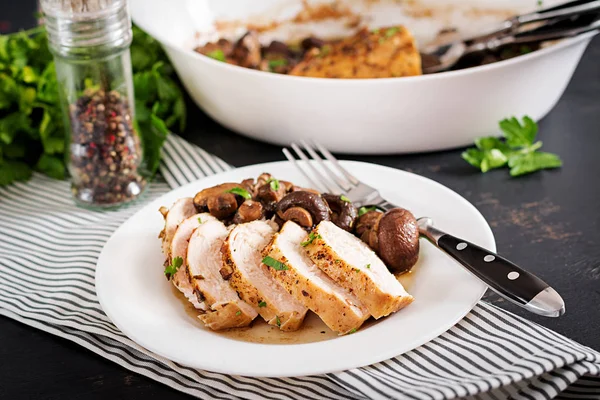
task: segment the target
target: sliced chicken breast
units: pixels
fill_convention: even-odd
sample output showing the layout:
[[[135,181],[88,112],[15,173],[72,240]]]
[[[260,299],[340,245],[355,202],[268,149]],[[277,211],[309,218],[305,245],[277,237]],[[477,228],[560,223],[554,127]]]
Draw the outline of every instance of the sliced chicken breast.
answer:
[[[175,258],[180,257],[182,261],[176,273],[171,278],[172,282],[197,309],[206,309],[207,306],[195,295],[193,288],[187,274],[186,264],[188,245],[191,237],[193,233],[203,222],[216,221],[216,218],[207,213],[199,213],[191,216],[180,223],[173,236],[169,253],[168,254],[167,262],[171,263]]]
[[[385,265],[374,252],[360,239],[336,226],[331,221],[322,221],[313,231],[314,240],[304,248],[316,265],[339,284],[353,292],[367,308],[370,314],[377,318],[386,316],[408,305],[413,301],[413,297],[407,293],[398,280],[390,273]]]
[[[209,328],[215,330],[248,326],[258,314],[252,307],[239,298],[228,282],[224,280],[220,273],[223,265],[222,255],[220,251],[224,241],[228,234],[228,230],[223,223],[217,220],[210,220],[199,225],[190,238],[187,250],[187,274],[197,298],[205,303],[207,307],[206,312],[197,317]]]
[[[298,330],[308,310],[280,285],[271,275],[267,268],[262,262],[262,250],[267,246],[276,231],[267,221],[254,221],[249,223],[238,225],[230,232],[222,247],[224,266],[221,272],[222,276],[227,279],[242,299],[252,306],[269,324],[279,326],[281,330],[288,331]]]
[[[176,201],[168,210],[163,206],[159,211],[162,213],[165,220],[165,225],[159,236],[162,240],[162,249],[164,254],[167,255],[170,249],[171,243],[178,226],[187,218],[197,213],[192,198],[183,198]]]
[[[269,245],[263,252],[263,256],[268,256],[284,264],[287,269],[268,268],[272,275],[279,283],[301,303],[319,316],[331,330],[343,334],[356,331],[370,315],[365,306],[347,289],[343,288],[316,266],[309,257],[301,243],[308,243],[306,231],[294,222],[288,221],[283,226],[280,232],[275,235]]]

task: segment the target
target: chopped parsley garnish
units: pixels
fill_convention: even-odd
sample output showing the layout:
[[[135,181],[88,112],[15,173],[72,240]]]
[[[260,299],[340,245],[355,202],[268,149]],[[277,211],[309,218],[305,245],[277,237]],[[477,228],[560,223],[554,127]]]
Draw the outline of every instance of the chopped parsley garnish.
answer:
[[[357,273],[361,271],[359,270],[361,269],[355,268],[355,272],[357,272]]]
[[[246,190],[240,187],[235,187],[231,189],[225,192],[228,193],[232,193],[236,195],[238,195],[246,199],[251,199],[252,197],[252,195]]]
[[[399,30],[400,29],[396,27],[392,27],[392,28],[387,29],[385,33],[385,36],[388,38],[396,34]]]
[[[277,315],[276,318],[276,323],[278,327],[281,327],[281,322],[279,317]]]
[[[285,59],[274,59],[276,60],[272,60],[268,61],[268,65],[270,70],[272,70],[278,67],[282,66],[286,66],[288,63],[289,62]]]
[[[262,263],[274,269],[279,271],[284,270],[289,270],[289,267],[283,263],[269,256],[267,256],[263,258]]]
[[[258,303],[258,307],[263,308],[267,306],[267,303],[265,301],[261,301]]]
[[[335,262],[336,263],[341,263],[341,260],[340,259],[336,259]]]
[[[348,332],[348,334],[352,334],[356,332],[357,330],[358,329],[354,328]]]
[[[280,188],[280,181],[274,178],[269,178],[267,181],[267,183],[269,183],[272,190],[274,191],[278,191]]]
[[[538,130],[538,125],[530,117],[524,116],[521,123],[514,117],[502,120],[499,124],[504,136],[504,140],[494,137],[483,137],[475,140],[476,147],[468,149],[462,153],[462,158],[470,164],[485,173],[489,170],[506,166],[510,167],[510,175],[514,177],[545,169],[557,168],[563,165],[561,159],[555,154],[537,151],[542,145],[542,141],[535,141]]]
[[[218,49],[211,52],[207,53],[207,56],[214,59],[219,61],[224,62],[226,61],[225,55],[223,51],[224,50]]]
[[[351,201],[347,196],[343,195],[340,196],[340,200],[341,200],[345,202],[351,203]]]
[[[237,311],[236,313],[236,317],[237,316],[241,315],[242,312],[241,311]]]
[[[166,267],[164,271],[165,275],[166,276],[169,281],[172,277],[177,271],[181,266],[183,264],[183,260],[182,257],[175,257],[174,259],[173,257],[171,264]]]
[[[315,234],[314,232],[310,232],[306,241],[302,242],[301,241],[301,246],[304,247],[305,247],[310,244],[316,239],[320,239],[322,238],[320,234]]]
[[[366,267],[368,269],[370,269],[371,265],[372,264],[367,264]]]
[[[359,217],[371,211],[376,211],[377,209],[377,207],[376,206],[372,206],[368,207],[362,206],[364,207],[360,207],[358,211],[358,217]]]
[[[198,223],[201,224],[203,223],[202,219],[200,218],[202,217],[198,217]]]
[[[328,45],[326,45],[321,48],[318,56],[321,57],[323,57],[329,54],[331,50],[331,47]]]
[[[373,32],[371,33],[375,34],[379,34],[380,30],[379,29],[375,29],[371,31]]]

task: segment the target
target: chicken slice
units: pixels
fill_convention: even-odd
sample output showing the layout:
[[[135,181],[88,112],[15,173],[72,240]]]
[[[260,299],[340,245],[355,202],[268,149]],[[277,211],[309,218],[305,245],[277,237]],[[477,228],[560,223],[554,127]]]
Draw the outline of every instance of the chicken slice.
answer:
[[[173,237],[179,225],[187,218],[197,213],[192,198],[183,198],[176,201],[168,211],[165,207],[161,207],[160,211],[163,215],[165,220],[165,225],[159,236],[162,240],[162,249],[164,254],[168,255]]]
[[[390,273],[385,265],[368,245],[350,233],[341,229],[329,221],[322,221],[313,231],[314,240],[304,248],[316,265],[339,284],[353,292],[367,308],[370,314],[377,318],[389,315],[408,305],[413,301],[413,297],[407,293],[399,281]]]
[[[243,300],[249,304],[271,325],[278,325],[281,330],[288,331],[297,330],[303,322],[307,309],[282,287],[271,275],[266,266],[262,262],[262,251],[267,245],[275,233],[275,229],[266,221],[254,221],[236,226],[229,234],[223,245],[222,249],[224,265],[220,275],[227,279]]]
[[[273,277],[301,303],[319,316],[330,329],[341,334],[352,332],[359,328],[370,315],[364,305],[348,290],[340,286],[314,264],[301,244],[307,240],[307,232],[294,222],[288,221],[283,226],[280,232],[276,234],[267,248],[263,251],[263,255],[268,256],[284,264],[289,269],[285,270],[269,269]]]
[[[221,276],[220,271],[223,265],[222,256],[220,250],[223,243],[228,234],[228,230],[223,223],[217,220],[210,220],[199,225],[191,236],[187,250],[187,273],[196,297],[207,305],[206,312],[197,317],[209,328],[215,330],[248,326],[258,314],[252,307],[239,298],[237,294]]]
[[[167,262],[171,263],[175,258],[180,257],[182,260],[181,267],[178,268],[176,273],[171,278],[172,282],[197,309],[206,309],[206,305],[199,300],[195,294],[192,286],[187,274],[187,269],[185,268],[189,241],[193,233],[203,222],[216,221],[216,218],[207,213],[201,213],[193,215],[181,222],[176,230],[172,240],[170,250],[168,254]]]
[[[399,26],[398,27],[384,28],[371,31],[364,29],[353,36],[325,45],[319,49],[315,48],[305,54],[304,59],[291,70],[290,75],[328,78],[384,78],[421,75],[421,58],[413,37],[406,28]]]

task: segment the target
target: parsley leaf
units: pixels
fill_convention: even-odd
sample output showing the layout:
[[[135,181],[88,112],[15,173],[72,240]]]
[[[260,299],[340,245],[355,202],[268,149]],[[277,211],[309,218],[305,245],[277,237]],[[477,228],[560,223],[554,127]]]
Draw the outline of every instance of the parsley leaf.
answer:
[[[558,156],[554,154],[543,152],[532,152],[525,154],[519,154],[514,156],[509,159],[510,175],[513,176],[518,176],[530,173],[542,169],[548,169],[562,167],[562,162]]]
[[[265,301],[261,301],[258,303],[258,307],[263,308],[267,306],[267,303]]]
[[[357,332],[357,328],[355,328],[351,329],[348,333],[348,334],[352,334],[356,332]]]
[[[235,187],[225,192],[228,193],[232,193],[240,196],[246,199],[251,199],[252,197],[252,195],[246,190],[240,187]]]
[[[397,27],[393,27],[386,30],[385,35],[388,38],[394,36],[399,30],[399,28]]]
[[[362,207],[360,207],[358,211],[358,217],[359,217],[371,211],[376,211],[378,208],[376,206],[372,206],[368,207],[364,206]]]
[[[371,267],[371,264],[367,264],[366,267],[368,269],[372,268]]]
[[[242,312],[238,310],[235,315],[238,316],[242,314]]]
[[[281,322],[279,316],[276,316],[276,323],[278,327],[281,327]]]
[[[182,265],[183,261],[182,257],[175,257],[174,259],[173,257],[171,264],[166,267],[164,271],[165,275],[169,281],[177,271]]]
[[[263,258],[262,263],[274,269],[279,271],[284,270],[289,270],[289,267],[283,263],[269,256],[267,256]]]
[[[274,178],[269,178],[266,183],[269,183],[272,190],[274,191],[278,191],[280,188],[280,181]]]
[[[203,223],[202,219],[200,218],[202,217],[198,217],[198,223],[201,224]]]
[[[351,201],[347,196],[343,195],[340,196],[340,200],[341,200],[345,202],[351,203]]]
[[[522,124],[514,117],[500,121],[499,125],[505,136],[507,145],[511,147],[519,147],[531,145],[533,143],[538,131],[538,126],[530,117],[526,116],[522,119]]]
[[[218,61],[225,62],[226,60],[223,50],[219,49],[215,50],[206,54],[209,57],[214,59]]]
[[[315,234],[314,232],[310,232],[306,241],[300,243],[302,247],[305,247],[312,243],[315,239],[320,239],[322,238],[320,234]]]
[[[282,66],[286,66],[288,63],[289,62],[285,59],[274,59],[276,60],[271,60],[268,62],[268,66],[270,70],[272,70],[278,67]]]
[[[468,149],[461,154],[462,158],[470,164],[484,173],[492,169],[509,166],[511,176],[518,176],[534,172],[542,169],[557,168],[561,166],[562,162],[558,156],[550,153],[536,152],[542,145],[541,141],[534,142],[538,131],[538,126],[530,117],[524,116],[521,123],[514,117],[502,120],[499,124],[504,136],[504,140],[494,137],[483,137],[475,140],[475,148]]]

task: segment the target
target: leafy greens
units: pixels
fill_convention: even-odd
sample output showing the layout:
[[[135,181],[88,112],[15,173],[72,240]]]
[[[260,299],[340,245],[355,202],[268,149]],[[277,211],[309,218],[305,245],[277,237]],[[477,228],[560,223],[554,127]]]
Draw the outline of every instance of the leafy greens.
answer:
[[[483,137],[475,140],[475,148],[471,148],[462,153],[462,158],[470,164],[485,173],[491,169],[500,168],[506,166],[510,167],[510,175],[514,177],[523,175],[544,169],[558,168],[563,165],[561,159],[555,154],[537,151],[543,146],[541,141],[535,141],[538,130],[538,126],[530,117],[524,116],[521,123],[514,117],[500,121],[499,126],[503,133],[503,139],[492,137]]]

